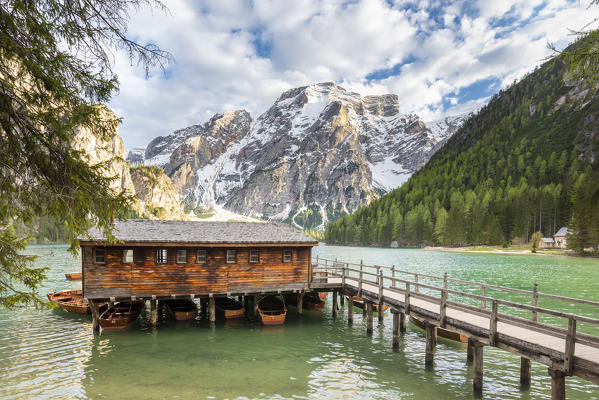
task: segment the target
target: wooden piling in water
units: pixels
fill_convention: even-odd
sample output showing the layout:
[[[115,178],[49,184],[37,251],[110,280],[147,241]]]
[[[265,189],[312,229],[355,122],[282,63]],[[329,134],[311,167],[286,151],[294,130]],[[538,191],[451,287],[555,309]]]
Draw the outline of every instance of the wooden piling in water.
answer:
[[[258,301],[259,303],[258,295],[254,295],[253,308],[253,312],[254,318],[257,318],[258,316]]]
[[[551,378],[552,383],[551,384],[551,400],[566,400],[565,385],[565,376],[564,372],[550,368],[549,367],[548,372]]]
[[[99,306],[97,302],[93,300],[89,300],[89,305],[91,310],[92,318],[92,323],[93,331],[95,332],[99,332],[100,328],[99,319]]]
[[[214,324],[216,320],[215,309],[215,301],[214,297],[210,297],[209,300],[209,322],[212,324]]]
[[[467,363],[470,364],[472,363],[474,355],[474,340],[470,338],[468,338],[467,349]]]
[[[437,336],[437,327],[429,323],[425,322],[426,341],[425,354],[425,366],[432,366],[434,361],[434,356],[436,348]]]
[[[399,314],[399,328],[401,333],[402,333],[406,332],[407,327],[406,314],[407,313],[401,312]]]
[[[531,360],[527,358],[523,357],[521,357],[520,379],[520,382],[522,386],[527,387],[530,385],[531,379]]]
[[[473,381],[473,389],[476,394],[482,392],[483,382],[483,344],[477,341],[473,341],[473,347],[472,345],[473,355],[473,368],[474,372]]]
[[[400,314],[397,310],[392,310],[393,322],[393,327],[392,331],[393,335],[392,344],[393,349],[397,349],[399,346],[399,340],[400,318]]]
[[[340,292],[340,304],[342,308],[345,304],[345,297],[342,292],[341,294]]]
[[[337,300],[338,302],[337,290],[333,290],[333,294],[332,313],[333,317],[336,317],[337,315],[338,307]]]
[[[150,300],[150,323],[153,327],[157,326],[158,320],[158,300]]]
[[[364,304],[364,308],[366,309],[367,323],[367,334],[372,334],[373,330],[373,303],[369,301],[365,301]]]
[[[298,315],[302,315],[303,311],[303,305],[304,291],[300,291],[297,295],[297,313]]]
[[[348,324],[351,325],[353,324],[353,316],[354,312],[353,305],[353,296],[349,296],[348,299]]]

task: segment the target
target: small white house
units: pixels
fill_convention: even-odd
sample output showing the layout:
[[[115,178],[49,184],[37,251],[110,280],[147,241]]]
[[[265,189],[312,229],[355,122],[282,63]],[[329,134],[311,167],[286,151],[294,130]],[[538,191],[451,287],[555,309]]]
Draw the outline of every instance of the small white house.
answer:
[[[554,243],[555,243],[554,247],[559,248],[566,248],[567,246],[567,241],[566,236],[570,233],[566,227],[561,227],[558,231],[553,237]]]
[[[555,247],[555,242],[553,238],[540,238],[538,244],[538,248],[542,249],[546,249]]]

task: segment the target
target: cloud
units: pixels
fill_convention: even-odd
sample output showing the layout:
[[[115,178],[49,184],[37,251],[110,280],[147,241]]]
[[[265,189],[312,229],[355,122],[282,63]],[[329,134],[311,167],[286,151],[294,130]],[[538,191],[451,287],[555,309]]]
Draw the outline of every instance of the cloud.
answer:
[[[286,89],[323,81],[334,81],[363,94],[397,93],[404,112],[415,112],[427,119],[440,118],[444,115],[469,111],[484,104],[492,94],[533,68],[549,55],[548,40],[562,47],[572,40],[568,29],[580,28],[599,15],[599,7],[588,9],[584,2],[551,0],[461,1],[405,1],[361,0],[347,1],[301,0],[290,2],[267,0],[204,1],[186,0],[168,0],[169,15],[147,9],[132,15],[128,33],[140,42],[153,41],[173,54],[176,60],[165,75],[155,70],[147,80],[142,70],[129,64],[129,60],[117,52],[114,65],[120,81],[120,92],[109,104],[123,120],[120,131],[127,148],[143,146],[155,136],[167,134],[178,128],[204,122],[215,113],[245,107],[256,119]],[[488,82],[499,82],[489,88]]]

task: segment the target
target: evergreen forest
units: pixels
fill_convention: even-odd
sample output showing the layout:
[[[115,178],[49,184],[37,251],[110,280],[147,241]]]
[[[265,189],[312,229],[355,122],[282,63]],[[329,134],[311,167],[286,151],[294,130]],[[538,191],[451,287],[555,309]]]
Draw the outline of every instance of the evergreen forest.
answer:
[[[532,233],[538,231],[550,238],[561,226],[569,226],[571,233],[568,246],[579,251],[599,244],[599,168],[597,164],[599,139],[599,98],[596,87],[592,87],[585,81],[572,78],[568,66],[557,60],[550,60],[494,96],[489,103],[467,121],[430,160],[426,165],[401,187],[327,226],[324,239],[331,244],[387,245],[396,240],[400,246],[444,245],[449,246],[474,245],[505,245],[529,242]]]

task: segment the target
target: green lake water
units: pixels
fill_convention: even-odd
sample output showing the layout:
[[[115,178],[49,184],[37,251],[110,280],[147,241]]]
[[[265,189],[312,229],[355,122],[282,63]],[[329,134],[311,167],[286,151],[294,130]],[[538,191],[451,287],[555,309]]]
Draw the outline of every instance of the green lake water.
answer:
[[[6,310],[0,307],[0,399],[61,398],[131,399],[472,399],[472,367],[466,363],[466,345],[439,338],[433,369],[424,367],[424,334],[410,324],[396,352],[391,349],[391,322],[389,314],[382,326],[376,322],[373,336],[366,336],[362,314],[356,312],[353,326],[347,326],[346,307],[335,320],[331,317],[330,298],[323,313],[307,312],[299,319],[291,306],[285,326],[264,328],[254,321],[219,322],[212,329],[205,319],[183,323],[163,319],[157,329],[150,328],[145,312],[125,331],[93,335],[90,317],[70,315],[59,310],[39,311],[31,309]],[[562,257],[447,253],[435,251],[322,246],[315,249],[314,255],[345,261],[394,266],[401,269],[453,277],[530,290],[537,281],[541,292],[599,300],[599,260]],[[533,363],[531,387],[525,390],[519,384],[520,358],[501,350],[484,348],[484,399],[550,399],[550,382],[546,367]],[[77,288],[81,282],[65,280],[63,273],[80,270],[80,260],[69,255],[65,246],[31,246],[28,252],[39,256],[38,264],[51,267],[42,292]],[[599,399],[599,386],[574,377],[566,379],[567,399]],[[541,306],[599,318],[599,310],[575,304],[541,300]],[[489,291],[487,295],[522,301],[530,301],[524,297]],[[594,328],[582,325],[581,331],[599,334]]]

